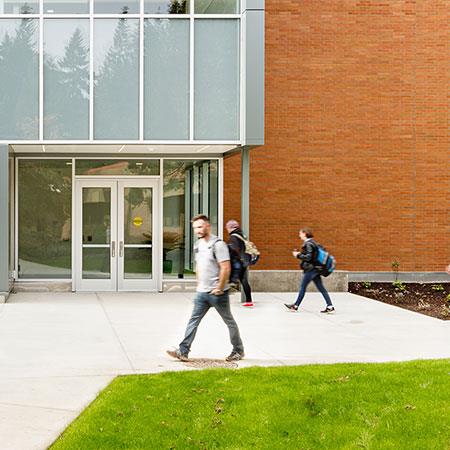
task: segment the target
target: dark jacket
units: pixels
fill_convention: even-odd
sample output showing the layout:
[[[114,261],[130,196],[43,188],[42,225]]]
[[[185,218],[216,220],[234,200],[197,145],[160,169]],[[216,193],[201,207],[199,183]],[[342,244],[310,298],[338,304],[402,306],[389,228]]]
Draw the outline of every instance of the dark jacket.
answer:
[[[235,235],[237,234],[244,237],[242,230],[239,227],[230,233],[228,244],[231,258],[234,256],[240,260],[242,264],[246,265],[245,250],[245,243],[238,237]]]
[[[315,266],[317,247],[315,241],[312,239],[305,241],[302,247],[301,253],[297,256],[301,261],[300,266],[305,272],[309,272],[313,270]]]

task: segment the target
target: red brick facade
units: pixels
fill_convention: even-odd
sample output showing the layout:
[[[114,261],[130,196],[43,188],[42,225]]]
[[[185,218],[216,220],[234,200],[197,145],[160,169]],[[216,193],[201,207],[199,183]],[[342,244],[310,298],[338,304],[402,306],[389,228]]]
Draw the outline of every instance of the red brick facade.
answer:
[[[390,271],[393,259],[400,261],[400,271],[442,271],[450,261],[450,146],[449,135],[450,25],[450,0],[266,0],[265,146],[251,150],[251,237],[262,251],[262,258],[257,269],[294,269],[298,266],[289,253],[298,244],[297,229],[305,224],[312,227],[318,240],[328,247],[337,258],[339,269],[363,271]],[[240,216],[240,156],[236,155],[225,159],[225,219]]]

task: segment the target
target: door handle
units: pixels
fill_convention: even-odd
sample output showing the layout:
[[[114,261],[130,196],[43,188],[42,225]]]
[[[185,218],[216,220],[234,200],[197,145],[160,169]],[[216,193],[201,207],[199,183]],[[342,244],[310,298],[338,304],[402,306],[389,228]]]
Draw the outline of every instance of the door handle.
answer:
[[[115,255],[115,241],[112,241],[111,244],[111,255],[114,259]]]
[[[123,241],[120,241],[119,246],[119,257],[123,257]]]

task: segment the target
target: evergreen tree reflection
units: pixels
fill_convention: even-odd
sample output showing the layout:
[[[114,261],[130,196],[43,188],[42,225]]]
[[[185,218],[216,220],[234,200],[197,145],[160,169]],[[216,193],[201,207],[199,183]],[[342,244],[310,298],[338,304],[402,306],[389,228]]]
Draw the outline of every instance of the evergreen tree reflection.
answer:
[[[0,42],[0,139],[36,139],[38,135],[38,55],[37,38],[37,21],[33,19],[13,19],[0,22],[0,36],[4,35]],[[14,31],[8,30],[10,24],[16,23],[17,25]],[[6,30],[3,34],[2,27]]]
[[[45,54],[45,92],[46,96],[45,107],[45,137],[51,139],[88,139],[89,83],[89,65],[88,48],[81,29],[77,26],[65,47],[63,56],[57,60],[52,55]]]
[[[95,137],[105,139],[138,138],[139,58],[138,54],[139,42],[139,28],[137,20],[121,18],[117,20],[112,43],[107,52],[103,62],[95,75]]]

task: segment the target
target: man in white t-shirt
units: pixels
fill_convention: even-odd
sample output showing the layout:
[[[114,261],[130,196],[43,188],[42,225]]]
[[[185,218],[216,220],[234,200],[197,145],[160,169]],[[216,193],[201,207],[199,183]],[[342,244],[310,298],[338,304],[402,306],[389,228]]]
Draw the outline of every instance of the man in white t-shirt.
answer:
[[[220,239],[211,233],[211,227],[208,217],[204,215],[197,215],[192,220],[192,228],[199,238],[194,247],[196,265],[197,287],[197,294],[194,300],[194,308],[186,329],[184,338],[177,349],[166,351],[169,355],[182,361],[187,361],[189,352],[200,322],[211,307],[216,309],[229,329],[232,351],[226,359],[228,361],[238,361],[244,357],[244,350],[238,327],[231,313],[228,290],[228,281],[230,273],[230,257],[227,245]]]

